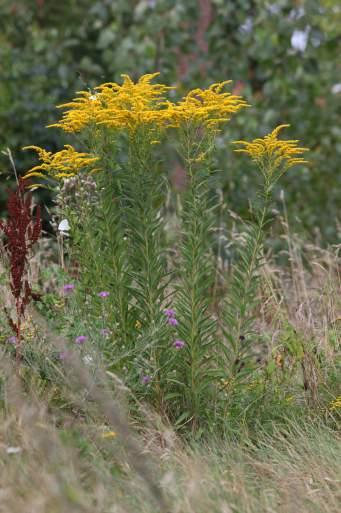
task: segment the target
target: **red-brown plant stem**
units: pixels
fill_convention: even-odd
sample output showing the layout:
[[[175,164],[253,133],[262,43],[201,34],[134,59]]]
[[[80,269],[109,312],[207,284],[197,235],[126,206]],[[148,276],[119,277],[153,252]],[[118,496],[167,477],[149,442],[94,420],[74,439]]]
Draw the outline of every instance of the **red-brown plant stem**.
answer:
[[[8,216],[7,221],[0,221],[0,230],[5,234],[5,242],[4,247],[9,260],[10,288],[15,301],[16,315],[15,321],[7,314],[8,321],[16,336],[16,360],[18,366],[21,358],[21,329],[22,321],[25,315],[25,310],[32,296],[32,290],[27,277],[28,264],[28,260],[32,247],[39,239],[41,232],[41,220],[40,207],[38,206],[34,217],[32,213],[32,194],[24,195],[25,186],[23,180],[20,180],[18,187],[14,192],[10,193],[7,204]]]

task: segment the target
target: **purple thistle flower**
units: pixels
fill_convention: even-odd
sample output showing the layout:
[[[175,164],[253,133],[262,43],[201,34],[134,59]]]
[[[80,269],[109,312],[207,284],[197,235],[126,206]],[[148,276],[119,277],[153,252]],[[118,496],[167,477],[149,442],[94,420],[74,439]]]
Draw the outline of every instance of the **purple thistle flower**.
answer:
[[[102,291],[98,293],[98,296],[102,298],[105,298],[109,296],[111,294],[107,291]]]
[[[85,341],[86,343],[86,341],[88,337],[83,335],[82,335],[75,337],[75,343],[79,345],[82,345]]]
[[[173,347],[178,350],[183,348],[185,346],[185,342],[183,340],[177,339],[173,342]]]
[[[64,294],[65,293],[69,293],[73,291],[75,287],[75,285],[70,283],[69,284],[65,284],[63,287]]]
[[[13,335],[14,336],[10,336],[7,340],[7,343],[11,344],[16,345],[17,341],[17,337]]]
[[[178,324],[178,323],[177,319],[173,318],[174,317],[169,317],[168,320],[168,324],[172,326],[177,326]]]
[[[109,337],[111,334],[111,330],[108,328],[104,328],[100,330],[101,335],[104,337]]]
[[[171,318],[175,318],[176,314],[175,310],[170,308],[168,310],[168,308],[163,311],[166,316],[166,317]]]
[[[151,376],[149,375],[145,375],[141,377],[143,378],[141,379],[143,384],[147,384],[150,383],[151,379]]]
[[[64,351],[59,353],[59,360],[66,360],[71,354],[71,353],[67,351]]]

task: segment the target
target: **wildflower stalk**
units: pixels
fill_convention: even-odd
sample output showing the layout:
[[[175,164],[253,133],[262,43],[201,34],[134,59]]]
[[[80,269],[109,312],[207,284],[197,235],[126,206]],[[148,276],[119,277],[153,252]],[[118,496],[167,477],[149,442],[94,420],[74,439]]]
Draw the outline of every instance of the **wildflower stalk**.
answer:
[[[39,238],[41,233],[41,224],[40,209],[38,205],[35,217],[32,214],[32,197],[30,193],[24,198],[24,182],[20,179],[18,187],[15,191],[10,194],[7,205],[8,211],[8,219],[6,222],[0,221],[0,229],[4,234],[6,238],[4,246],[9,261],[10,287],[15,303],[16,318],[14,321],[10,315],[11,314],[7,314],[8,321],[16,336],[16,361],[18,367],[21,357],[21,329],[22,321],[25,316],[25,311],[28,304],[33,295],[32,289],[28,279],[28,261],[32,248]]]
[[[253,342],[254,311],[259,301],[257,293],[260,279],[260,269],[263,264],[263,251],[264,233],[266,226],[269,222],[268,215],[271,198],[271,184],[267,184],[259,196],[260,203],[255,213],[255,222],[246,226],[244,244],[237,249],[237,260],[233,269],[233,273],[226,300],[224,314],[225,327],[224,334],[228,343],[224,350],[228,363],[230,383],[235,383],[250,373],[250,362],[247,362]],[[226,377],[226,368],[224,372]]]
[[[129,291],[130,278],[129,273],[129,263],[124,223],[125,215],[122,188],[122,169],[117,163],[117,157],[119,142],[113,137],[109,138],[106,130],[95,130],[92,138],[86,137],[84,142],[94,155],[99,155],[101,171],[93,175],[92,184],[94,190],[86,190],[87,177],[80,175],[73,178],[77,183],[76,200],[73,205],[64,205],[64,213],[71,222],[72,254],[79,267],[80,286],[78,295],[78,299],[83,301],[86,295],[94,296],[99,289],[107,289],[111,292],[106,302],[107,314],[107,322],[114,331],[115,340],[120,347],[124,346],[128,343],[130,330],[129,319],[129,302],[131,298]],[[108,362],[118,361],[111,339],[106,346]],[[97,322],[98,312],[93,301],[89,302],[88,311],[94,315],[93,321]],[[123,360],[117,364],[122,366]]]
[[[162,307],[165,301],[166,287],[169,281],[169,276],[164,255],[163,240],[163,224],[160,209],[164,201],[166,189],[166,179],[159,173],[153,154],[152,138],[156,136],[146,127],[142,127],[130,134],[128,167],[129,173],[124,184],[124,200],[126,212],[126,228],[129,246],[130,275],[131,279],[130,291],[134,300],[132,306],[136,323],[141,326],[139,334],[139,344],[135,347],[141,369],[146,365],[153,369],[153,382],[155,386],[151,387],[156,395],[156,402],[160,408],[162,402],[161,375],[160,370],[163,366],[162,359],[164,355],[163,347],[167,333]]]
[[[188,188],[184,195],[183,207],[181,215],[182,236],[179,248],[180,253],[179,278],[176,288],[176,308],[179,313],[179,325],[178,332],[180,337],[186,344],[181,355],[177,360],[179,379],[182,385],[177,390],[181,414],[176,422],[190,422],[193,432],[198,429],[202,420],[209,414],[209,379],[208,375],[209,363],[208,355],[214,342],[215,327],[208,310],[210,301],[210,289],[214,282],[214,271],[210,245],[210,235],[213,224],[213,209],[209,197],[209,181],[210,173],[208,159],[213,145],[211,137],[207,133],[187,125],[183,132],[182,145],[182,151],[189,180]]]
[[[260,270],[264,262],[263,253],[263,243],[265,235],[265,228],[269,222],[268,217],[273,188],[284,173],[292,166],[307,162],[300,156],[308,149],[299,147],[296,140],[278,140],[279,131],[289,125],[281,125],[262,139],[258,138],[250,143],[245,141],[235,141],[244,147],[235,151],[248,154],[256,164],[262,177],[263,181],[259,195],[260,203],[255,209],[255,222],[248,225],[245,235],[245,243],[239,247],[237,253],[238,259],[234,267],[228,294],[225,304],[224,321],[225,319],[224,333],[226,342],[223,351],[228,372],[229,389],[228,398],[233,392],[236,385],[245,383],[252,376],[254,368],[251,357],[254,336],[255,309],[259,303],[258,290],[260,278]],[[222,376],[226,374],[226,369],[221,367]]]
[[[126,220],[131,248],[130,255],[133,266],[132,274],[135,282],[135,288],[134,292],[138,310],[140,310],[139,315],[143,315],[145,324],[151,325],[160,315],[161,306],[160,301],[164,287],[162,280],[164,272],[164,264],[161,252],[161,222],[159,211],[162,194],[162,187],[165,182],[157,176],[150,149],[148,145],[149,141],[148,135],[138,133],[132,136],[129,148],[129,168],[131,173],[126,184],[127,188],[127,193],[125,197],[127,209],[127,215]]]
[[[98,210],[103,230],[101,234],[102,238],[103,258],[103,278],[106,285],[112,292],[110,299],[111,310],[109,315],[111,320],[111,324],[115,327],[116,338],[120,344],[124,345],[128,344],[129,338],[129,307],[130,295],[129,291],[130,279],[129,274],[130,266],[128,258],[128,247],[124,229],[124,225],[122,217],[122,204],[117,190],[119,181],[110,170],[102,176],[99,182],[100,194],[100,207]]]

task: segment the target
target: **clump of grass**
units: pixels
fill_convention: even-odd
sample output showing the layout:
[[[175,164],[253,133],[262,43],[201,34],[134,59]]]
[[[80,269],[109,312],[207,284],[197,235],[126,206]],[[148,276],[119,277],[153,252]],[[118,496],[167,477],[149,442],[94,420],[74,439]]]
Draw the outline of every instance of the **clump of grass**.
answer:
[[[306,511],[319,511],[329,513],[337,511],[340,498],[337,493],[339,464],[335,458],[340,452],[339,439],[335,433],[322,425],[303,425],[291,424],[281,429],[276,429],[271,436],[259,432],[257,442],[251,442],[247,437],[237,444],[217,444],[195,450],[184,458],[179,457],[178,461],[182,470],[182,485],[188,510],[203,511],[231,512],[248,511],[252,512],[265,511],[283,512]],[[177,472],[176,479],[180,478]]]
[[[96,415],[90,404],[88,411],[83,400],[83,417],[49,410],[48,401],[37,400],[34,384],[24,396],[18,384],[7,378],[6,382],[7,398],[6,410],[2,410],[0,434],[2,510],[17,513],[32,511],[36,513],[73,511],[103,513],[112,510],[127,513],[135,511],[185,512],[250,512],[269,511],[281,513],[307,512],[335,513],[339,510],[340,440],[336,432],[320,422],[287,422],[285,426],[275,427],[271,435],[260,429],[256,442],[246,435],[238,442],[214,440],[204,444],[192,443],[190,447],[183,444],[170,429],[150,421],[144,432],[144,449],[140,457],[149,462],[149,478],[160,484],[165,503],[156,501],[130,462],[129,447],[124,445],[121,431],[113,433],[104,425],[102,415]]]

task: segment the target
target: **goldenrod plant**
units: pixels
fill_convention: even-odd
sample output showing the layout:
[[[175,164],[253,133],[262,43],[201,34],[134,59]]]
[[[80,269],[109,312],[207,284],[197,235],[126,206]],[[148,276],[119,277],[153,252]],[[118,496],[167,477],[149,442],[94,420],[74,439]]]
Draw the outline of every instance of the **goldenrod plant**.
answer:
[[[71,321],[70,333],[81,347],[88,340],[85,332],[93,331],[99,334],[96,343],[105,360],[108,371],[117,373],[132,391],[150,402],[181,429],[189,429],[199,435],[208,427],[213,430],[219,420],[224,424],[234,395],[240,388],[234,385],[249,385],[255,376],[249,350],[253,343],[255,308],[258,302],[259,272],[263,264],[263,244],[274,185],[288,168],[305,162],[302,155],[307,149],[299,147],[296,141],[278,139],[278,133],[288,125],[280,125],[269,135],[251,142],[236,141],[241,147],[235,151],[247,153],[257,165],[262,177],[258,203],[252,206],[254,221],[245,225],[245,244],[240,246],[222,308],[215,312],[217,298],[213,294],[216,267],[212,246],[212,235],[217,223],[216,207],[211,183],[219,174],[213,164],[216,137],[226,123],[248,105],[245,100],[226,91],[229,82],[214,84],[205,90],[197,88],[178,101],[169,101],[170,86],[154,83],[158,73],[143,76],[135,82],[123,74],[123,84],[105,83],[90,91],[80,91],[74,100],[62,105],[64,112],[60,120],[51,125],[75,136],[84,151],[78,153],[70,144],[55,154],[35,147],[41,162],[27,173],[26,178],[45,178],[56,190],[56,214],[70,223],[69,255],[66,272],[78,283],[71,295],[77,305],[78,329]],[[172,193],[162,158],[163,142],[174,144],[187,176],[187,186],[177,197],[177,233],[174,258],[170,261],[167,236],[167,197]]]
[[[238,248],[237,255],[229,288],[225,302],[224,317],[224,330],[225,342],[223,349],[225,356],[225,368],[222,367],[222,380],[226,380],[224,391],[225,396],[229,401],[239,385],[246,385],[255,379],[254,373],[257,369],[252,354],[254,350],[256,335],[255,331],[256,307],[259,303],[258,289],[261,276],[261,269],[264,263],[263,244],[267,227],[271,221],[270,212],[273,188],[282,175],[294,165],[308,162],[300,156],[308,149],[299,147],[296,140],[282,140],[278,139],[279,132],[290,125],[280,125],[263,138],[257,138],[251,142],[235,140],[235,144],[243,146],[234,151],[241,153],[246,153],[256,165],[261,175],[261,181],[258,193],[258,200],[253,206],[253,221],[245,223],[243,242]]]
[[[212,159],[217,131],[229,120],[231,116],[247,105],[241,98],[222,91],[227,82],[213,84],[208,90],[194,89],[178,104],[176,117],[179,123],[179,152],[182,158],[188,179],[188,186],[181,199],[179,217],[181,221],[181,230],[179,248],[179,269],[174,302],[179,321],[178,330],[178,344],[182,342],[182,347],[178,346],[178,355],[172,362],[174,375],[170,374],[172,384],[170,393],[177,407],[176,421],[178,425],[190,425],[194,431],[201,429],[211,415],[215,389],[212,385],[212,372],[215,367],[217,354],[216,324],[209,309],[212,299],[212,291],[215,275],[215,262],[212,252],[212,233],[216,221],[215,210],[216,206],[212,199],[210,183],[214,174]]]

